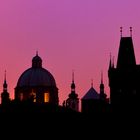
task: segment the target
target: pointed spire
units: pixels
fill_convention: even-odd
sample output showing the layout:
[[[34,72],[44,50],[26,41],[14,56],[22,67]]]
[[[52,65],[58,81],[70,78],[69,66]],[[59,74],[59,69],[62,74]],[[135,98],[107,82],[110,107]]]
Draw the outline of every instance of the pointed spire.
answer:
[[[132,27],[130,27],[130,37],[132,37]]]
[[[100,90],[100,96],[103,96],[104,92],[104,88],[103,77],[103,72],[101,72],[101,77]]]
[[[110,59],[109,66],[109,70],[112,66],[112,63],[111,58],[112,60],[111,52],[110,55]]]
[[[114,68],[114,55],[113,57],[112,64],[112,68]]]
[[[6,81],[6,69],[4,72],[4,81]]]
[[[103,84],[103,71],[101,71],[101,84]]]
[[[3,91],[1,95],[1,103],[4,104],[8,104],[10,102],[9,93],[7,92],[7,88],[6,75],[6,71],[5,69],[4,76],[4,80],[3,87]]]
[[[75,88],[74,77],[74,70],[72,70],[72,81],[71,88],[71,92],[75,92]]]
[[[122,31],[123,27],[120,27],[120,35],[122,38]]]
[[[93,88],[93,79],[91,79],[91,88]]]
[[[6,91],[7,91],[7,87],[6,76],[6,71],[5,69],[4,75],[4,79],[3,90]]]
[[[38,48],[36,51],[36,56],[38,56]]]
[[[74,70],[72,70],[72,83],[74,83]]]

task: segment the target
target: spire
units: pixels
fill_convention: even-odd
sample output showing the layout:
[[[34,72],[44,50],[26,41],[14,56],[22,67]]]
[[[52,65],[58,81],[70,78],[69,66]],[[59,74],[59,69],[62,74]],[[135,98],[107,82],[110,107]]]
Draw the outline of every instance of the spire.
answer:
[[[6,76],[6,72],[5,70],[4,77],[3,90],[3,91],[1,95],[1,100],[2,104],[8,104],[10,100],[9,95],[8,91],[7,93],[7,87]]]
[[[6,76],[6,71],[5,69],[4,78],[4,82],[3,87],[3,91],[7,91],[7,87]]]
[[[130,37],[132,37],[132,27],[130,27]]]
[[[101,84],[103,84],[103,71],[101,71]]]
[[[122,31],[123,27],[120,27],[120,35],[122,38]]]
[[[36,50],[36,56],[38,56],[38,50]]]
[[[71,92],[75,92],[75,88],[74,77],[74,71],[72,71],[72,81],[71,88]]]
[[[93,79],[91,79],[91,88],[93,88]]]
[[[72,83],[74,83],[74,70],[72,70]]]
[[[114,68],[114,55],[113,57],[112,64],[112,68]]]
[[[110,60],[109,65],[109,69],[111,69],[112,65],[112,60],[111,62],[112,57],[111,56],[111,52],[110,55]]]
[[[103,77],[103,72],[101,72],[101,77],[100,90],[100,98],[103,99],[106,97],[104,92],[104,88]]]

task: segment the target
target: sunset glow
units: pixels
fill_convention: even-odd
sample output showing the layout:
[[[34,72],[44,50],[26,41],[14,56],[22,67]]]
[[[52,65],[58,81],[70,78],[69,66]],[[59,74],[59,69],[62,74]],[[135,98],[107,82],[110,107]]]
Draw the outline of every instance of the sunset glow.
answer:
[[[99,93],[99,88],[101,77],[101,71],[103,71],[105,88],[107,95],[109,96],[108,78],[107,74],[109,63],[110,51],[115,58],[115,66],[118,52],[120,37],[120,27],[123,26],[122,36],[130,36],[129,27],[132,26],[133,28],[132,36],[133,34],[134,47],[137,63],[138,65],[140,62],[140,8],[139,10],[140,0],[107,0],[109,1],[101,0],[1,0],[0,3],[0,72],[0,91],[2,92],[4,76],[4,71],[7,70],[7,75],[8,91],[12,100],[14,97],[14,88],[16,87],[17,81],[22,72],[31,67],[31,60],[35,55],[37,50],[43,61],[43,67],[52,73],[56,81],[57,86],[59,90],[59,95],[60,105],[67,97],[71,90],[70,87],[72,80],[72,69],[75,73],[76,92],[81,99],[91,87],[91,79],[93,79],[93,86]]]

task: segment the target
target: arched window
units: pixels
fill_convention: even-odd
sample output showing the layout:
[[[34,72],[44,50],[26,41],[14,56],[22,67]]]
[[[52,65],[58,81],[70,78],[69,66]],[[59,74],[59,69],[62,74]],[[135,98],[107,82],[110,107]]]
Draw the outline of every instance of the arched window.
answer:
[[[49,93],[44,93],[44,101],[45,103],[49,102]]]

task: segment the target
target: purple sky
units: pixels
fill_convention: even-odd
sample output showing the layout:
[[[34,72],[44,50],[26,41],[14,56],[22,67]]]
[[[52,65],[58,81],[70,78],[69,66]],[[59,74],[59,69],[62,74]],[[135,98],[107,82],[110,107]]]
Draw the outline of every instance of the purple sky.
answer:
[[[99,91],[100,77],[101,72],[103,69],[104,75],[105,90],[109,96],[108,80],[107,75],[110,51],[115,57],[115,63],[117,58],[120,36],[119,27],[123,26],[123,36],[130,36],[129,27],[133,26],[133,37],[137,62],[138,64],[140,61],[140,43],[139,39],[140,33],[140,0],[107,0],[109,1],[101,0],[1,0],[0,3],[0,86],[0,91],[2,91],[3,78],[5,68],[7,71],[7,79],[9,87],[10,96],[13,98],[15,87],[18,79],[22,72],[31,66],[31,60],[37,49],[43,60],[43,66],[51,72],[55,77],[59,92],[60,103],[65,99],[66,99],[70,91],[71,77],[72,69],[75,69],[75,74],[76,90],[80,98],[87,92],[90,87],[90,83],[92,78],[96,90]]]

